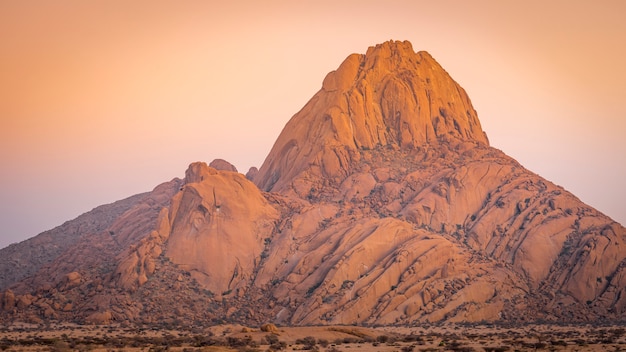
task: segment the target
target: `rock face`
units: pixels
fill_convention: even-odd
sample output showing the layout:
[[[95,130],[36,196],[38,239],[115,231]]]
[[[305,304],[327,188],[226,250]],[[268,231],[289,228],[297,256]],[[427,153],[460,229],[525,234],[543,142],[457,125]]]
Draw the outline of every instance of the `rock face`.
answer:
[[[208,167],[203,163],[194,163],[188,169],[186,175],[186,183],[181,191],[173,198],[169,214],[171,231],[168,238],[166,255],[181,268],[190,272],[195,279],[213,292],[220,293],[239,288],[244,288],[251,283],[252,275],[264,249],[264,236],[272,233],[278,213],[267,201],[255,185],[240,174],[227,174]]]
[[[258,169],[255,167],[251,167],[247,173],[246,174],[246,178],[250,180],[254,180],[254,179],[258,173]]]
[[[529,171],[490,145],[467,95],[426,52],[415,53],[408,42],[388,42],[369,49],[365,55],[351,55],[323,80],[322,89],[288,122],[261,168],[242,176],[225,160],[191,164],[183,180],[174,180],[143,196],[93,233],[83,233],[78,241],[13,285],[0,296],[3,321],[19,319],[34,322],[51,319],[101,324],[113,322],[205,325],[225,322],[297,324],[408,324],[444,321],[459,322],[492,321],[499,322],[620,320],[626,313],[626,229],[577,199],[574,195]]]
[[[208,165],[211,167],[217,170],[230,171],[234,172],[238,172],[235,166],[225,160],[221,159],[215,159]]]
[[[417,149],[425,145],[437,145],[441,137],[452,137],[487,145],[488,141],[469,99],[465,92],[427,52],[414,53],[410,42],[388,42],[369,49],[366,55],[353,54],[346,59],[337,70],[329,73],[324,80],[322,89],[287,123],[254,181],[265,191],[282,191],[291,190],[301,197],[312,185],[310,179],[324,176],[338,184],[351,173],[350,166],[359,160],[359,150],[367,150],[384,146],[392,146],[408,150]]]

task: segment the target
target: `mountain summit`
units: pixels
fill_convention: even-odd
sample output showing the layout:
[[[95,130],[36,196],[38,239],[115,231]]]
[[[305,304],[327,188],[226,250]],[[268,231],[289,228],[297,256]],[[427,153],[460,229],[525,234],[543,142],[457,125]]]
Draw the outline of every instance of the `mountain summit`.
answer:
[[[365,55],[353,54],[324,79],[321,90],[287,123],[261,168],[245,177],[224,160],[190,164],[184,178],[166,182],[148,193],[97,209],[42,235],[0,251],[0,272],[7,273],[0,284],[1,321],[59,321],[168,325],[209,325],[227,322],[249,324],[374,324],[407,325],[425,322],[518,322],[549,321],[562,322],[619,321],[626,313],[626,229],[558,186],[529,171],[502,152],[490,146],[466,93],[427,52],[414,52],[410,43],[391,41],[369,48]]]
[[[390,41],[370,48],[365,55],[352,54],[337,69],[326,76],[321,90],[288,122],[254,180],[264,191],[282,191],[297,179],[314,177],[341,178],[350,173],[349,164],[358,157],[358,150],[389,146],[405,149],[419,149],[438,144],[442,139],[454,138],[459,140],[472,141],[488,145],[486,134],[482,131],[479,120],[467,94],[427,52],[414,53],[411,43]]]

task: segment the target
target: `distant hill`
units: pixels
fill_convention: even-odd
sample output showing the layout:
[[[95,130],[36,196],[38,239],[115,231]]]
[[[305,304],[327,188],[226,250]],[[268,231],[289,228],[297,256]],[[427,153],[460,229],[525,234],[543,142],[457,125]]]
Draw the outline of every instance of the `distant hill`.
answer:
[[[4,290],[13,284],[35,273],[45,265],[52,262],[82,238],[91,234],[101,232],[111,226],[114,221],[129,209],[137,204],[147,194],[140,194],[109,204],[100,206],[86,213],[51,230],[42,233],[28,240],[13,244],[0,250],[0,290]]]

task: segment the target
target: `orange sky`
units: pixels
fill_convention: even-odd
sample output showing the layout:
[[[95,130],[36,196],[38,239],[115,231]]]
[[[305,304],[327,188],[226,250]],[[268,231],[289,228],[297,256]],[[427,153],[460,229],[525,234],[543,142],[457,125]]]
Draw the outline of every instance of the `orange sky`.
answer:
[[[56,1],[0,1],[0,160],[3,164],[0,173],[0,247],[38,234],[95,207],[153,188],[159,183],[182,175],[191,161],[225,158],[245,173],[250,166],[260,166],[286,121],[319,89],[326,73],[336,68],[350,52],[364,53],[368,46],[391,39],[412,41],[415,50],[428,50],[468,92],[493,146],[511,155],[529,169],[575,193],[582,200],[624,224],[626,215],[622,202],[626,197],[625,133],[626,122],[626,2],[622,1],[336,1],[195,1],[62,0]]]

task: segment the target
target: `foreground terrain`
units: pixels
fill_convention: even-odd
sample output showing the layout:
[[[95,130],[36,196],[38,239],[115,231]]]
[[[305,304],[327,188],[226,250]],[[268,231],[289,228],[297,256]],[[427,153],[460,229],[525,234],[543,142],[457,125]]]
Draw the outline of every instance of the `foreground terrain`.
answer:
[[[2,328],[0,332],[0,350],[7,351],[175,351],[295,351],[302,350],[325,351],[357,351],[361,352],[378,351],[533,351],[537,350],[556,351],[626,351],[626,328],[619,326],[582,326],[533,325],[504,327],[489,325],[464,325],[422,326],[409,328],[393,327],[370,328],[350,326],[279,327],[272,324],[266,324],[260,327],[246,327],[239,325],[222,325],[204,329],[190,330],[166,330],[147,328],[130,328],[117,325],[103,326],[68,325],[53,325],[41,326],[26,324],[16,324]]]

